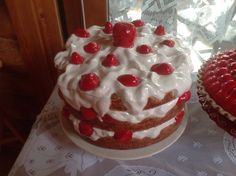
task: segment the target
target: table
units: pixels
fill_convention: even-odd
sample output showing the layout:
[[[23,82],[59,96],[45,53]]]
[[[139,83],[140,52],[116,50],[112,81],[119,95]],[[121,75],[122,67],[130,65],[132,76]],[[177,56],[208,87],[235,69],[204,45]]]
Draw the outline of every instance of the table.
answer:
[[[206,113],[201,108],[196,93],[196,82],[194,82],[191,90],[193,95],[188,105],[189,117],[187,126],[183,134],[178,141],[165,150],[151,157],[137,160],[123,161],[106,159],[90,154],[74,145],[65,135],[59,123],[58,116],[60,105],[56,89],[53,92],[48,102],[42,111],[38,116],[36,121],[33,126],[30,134],[23,148],[15,162],[9,174],[11,176],[91,176],[95,175],[104,176],[236,176],[236,140],[221,129],[212,121],[208,117]]]

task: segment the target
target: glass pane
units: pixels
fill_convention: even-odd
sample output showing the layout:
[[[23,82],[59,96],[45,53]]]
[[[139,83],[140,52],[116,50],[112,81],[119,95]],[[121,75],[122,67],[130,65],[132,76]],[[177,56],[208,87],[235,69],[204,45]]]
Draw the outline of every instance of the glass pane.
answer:
[[[109,18],[111,22],[124,21],[132,21],[138,19],[142,19],[145,23],[149,23],[155,26],[161,24],[163,24],[168,32],[181,37],[192,47],[194,54],[200,61],[206,60],[218,52],[234,48],[236,47],[236,18],[235,14],[236,8],[236,1],[232,0],[131,0],[109,0]],[[195,65],[200,63],[195,60]]]
[[[138,19],[142,19],[142,20],[151,24],[155,26],[161,23],[162,24],[166,26],[166,30],[170,33],[175,32],[176,30],[177,19],[176,10],[177,1],[175,0],[156,1],[154,0],[122,0],[118,1],[114,0],[109,0],[109,17],[110,21],[114,22],[121,21],[132,21]]]

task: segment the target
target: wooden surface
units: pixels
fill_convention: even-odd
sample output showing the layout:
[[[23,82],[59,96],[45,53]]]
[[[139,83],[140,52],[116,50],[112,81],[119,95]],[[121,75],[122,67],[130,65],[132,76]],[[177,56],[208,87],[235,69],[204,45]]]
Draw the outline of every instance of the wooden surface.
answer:
[[[19,51],[18,43],[17,42],[16,37],[12,24],[6,5],[4,0],[0,0],[0,59],[2,62],[2,66],[7,67],[13,68],[16,70],[23,71],[25,68],[25,66],[20,54]]]
[[[4,67],[4,69],[8,68],[23,72],[25,71],[25,64],[21,55],[19,51],[19,46],[17,40],[10,38],[0,37],[0,59],[2,62],[2,67]],[[1,25],[3,26],[4,29],[5,27],[5,25]],[[0,33],[2,30],[3,29],[0,29]]]
[[[107,20],[106,1],[107,0],[83,0],[84,4],[84,11],[85,21],[86,28],[87,28],[93,25],[98,25],[103,26]],[[64,13],[66,22],[67,33],[68,33],[67,37],[78,27],[85,27],[83,24],[84,24],[83,19],[83,12],[81,2],[80,0],[63,0],[64,9]]]
[[[29,72],[28,74],[24,60],[21,56],[19,49],[19,45],[15,34],[5,1],[0,0],[0,25],[1,23],[0,32],[0,92],[0,118],[3,118],[1,112],[3,109],[5,112],[9,112],[10,116],[6,118],[10,120],[14,119],[18,119],[22,121],[26,121],[30,119],[35,119],[35,103],[33,95],[34,95],[34,91],[31,87],[32,83],[29,80]],[[21,126],[21,123],[17,124]]]
[[[60,23],[58,17],[57,6],[54,0],[29,0],[25,1],[19,0],[6,0],[7,8],[9,9],[9,13],[12,20],[13,26],[16,32],[20,48],[21,53],[27,68],[28,73],[31,79],[31,87],[34,92],[35,98],[37,100],[39,109],[40,110],[47,100],[55,84],[56,80],[56,73],[54,67],[53,59],[56,53],[62,49],[64,45],[61,33]]]
[[[87,28],[93,25],[95,25],[104,26],[104,25],[107,20],[107,18],[106,13],[107,15],[106,8],[106,0],[84,0],[84,6],[85,16],[86,26]]]
[[[5,38],[11,39],[15,39],[16,38],[14,30],[11,22],[7,8],[5,4],[5,1],[4,0],[0,0],[0,27],[1,25],[0,33],[0,37]]]
[[[67,31],[67,37],[69,37],[77,27],[83,27],[83,22],[81,6],[80,0],[63,0],[64,10],[64,14]]]

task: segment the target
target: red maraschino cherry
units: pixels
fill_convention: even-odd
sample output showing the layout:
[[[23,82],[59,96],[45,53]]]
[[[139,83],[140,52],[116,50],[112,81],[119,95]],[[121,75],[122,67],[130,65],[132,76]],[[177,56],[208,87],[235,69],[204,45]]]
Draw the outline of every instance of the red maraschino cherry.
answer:
[[[118,23],[116,23],[113,28],[113,38],[114,46],[120,47],[129,48],[133,47],[135,38],[136,36],[136,28],[132,23],[120,22]]]
[[[94,73],[88,73],[90,74],[85,74],[81,76],[81,78],[79,82],[79,88],[84,91],[90,91],[95,89],[99,86],[100,82],[100,80],[98,76]]]
[[[111,34],[113,30],[113,27],[111,22],[106,22],[105,27],[103,30],[103,32],[107,34]]]
[[[177,105],[181,105],[186,102],[190,100],[191,96],[191,93],[192,92],[188,91],[184,93],[178,98]]]
[[[151,71],[152,71],[160,75],[170,75],[174,70],[174,69],[170,64],[166,63],[158,63],[160,64],[156,64],[151,67]]]
[[[114,137],[116,140],[123,142],[127,142],[132,140],[132,133],[133,135],[132,131],[128,130],[123,130],[121,131],[115,132]]]
[[[83,135],[89,137],[93,134],[93,129],[92,125],[86,122],[82,121],[79,123],[79,132]]]
[[[144,44],[139,46],[136,48],[136,51],[141,54],[148,54],[152,52],[152,48],[148,45]]]
[[[75,52],[74,51],[71,55],[70,59],[70,63],[73,64],[78,65],[79,64],[83,64],[84,60],[84,59],[79,53]]]
[[[84,29],[79,28],[75,30],[74,33],[76,36],[83,38],[88,38],[90,36],[89,32],[85,29]]]
[[[131,22],[136,26],[134,27],[140,27],[144,26],[144,21],[140,20],[135,20]]]
[[[117,78],[118,81],[122,84],[127,87],[134,87],[138,86],[141,82],[140,78],[139,78],[136,76],[129,74],[124,74],[126,75],[122,75]]]
[[[118,66],[120,63],[118,59],[115,55],[111,53],[112,54],[108,54],[104,60],[102,61],[102,65],[106,67]]]
[[[80,110],[82,114],[83,119],[89,121],[95,120],[97,117],[97,113],[92,109],[94,108],[89,108],[81,107]]]
[[[169,39],[170,40],[165,40],[160,43],[163,45],[165,45],[169,47],[174,47],[175,43],[174,41]]]
[[[161,36],[165,35],[166,33],[165,34],[165,29],[163,25],[158,25],[160,26],[157,26],[154,32],[156,35]]]
[[[88,43],[88,44],[84,46],[84,50],[88,53],[94,54],[95,53],[99,51],[100,49],[100,45],[99,45],[95,42],[92,42]]]
[[[102,120],[106,123],[110,124],[115,122],[115,121],[110,115],[106,114],[102,117]]]

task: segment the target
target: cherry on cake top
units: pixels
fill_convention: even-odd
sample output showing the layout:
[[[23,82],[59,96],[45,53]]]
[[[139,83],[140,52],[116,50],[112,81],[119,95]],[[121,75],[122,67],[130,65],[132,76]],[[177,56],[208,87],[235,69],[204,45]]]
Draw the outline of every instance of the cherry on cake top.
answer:
[[[111,34],[113,30],[113,26],[111,22],[106,22],[105,26],[103,30],[103,32],[107,34]]]
[[[118,58],[115,54],[111,53],[110,54],[109,53],[103,61],[102,60],[102,64],[105,68],[106,67],[118,66],[120,63]]]
[[[145,25],[144,21],[140,20],[135,20],[131,22],[136,26],[134,27],[140,27]]]
[[[156,35],[161,36],[165,35],[166,34],[165,29],[163,25],[158,25],[160,26],[157,26],[154,32]]]
[[[151,67],[151,71],[152,71],[160,75],[171,75],[169,74],[173,73],[174,69],[170,64],[166,63],[157,63],[159,64],[155,64]]]
[[[120,47],[129,48],[133,47],[135,38],[136,38],[136,26],[131,23],[121,22],[114,24],[113,33],[113,40],[114,46]]]
[[[84,60],[84,59],[79,53],[75,52],[74,51],[71,55],[70,62],[71,64],[75,64],[75,65],[79,64],[83,64]]]
[[[90,37],[90,36],[89,32],[85,29],[79,28],[77,28],[74,32],[75,35],[79,37],[86,38]]]

